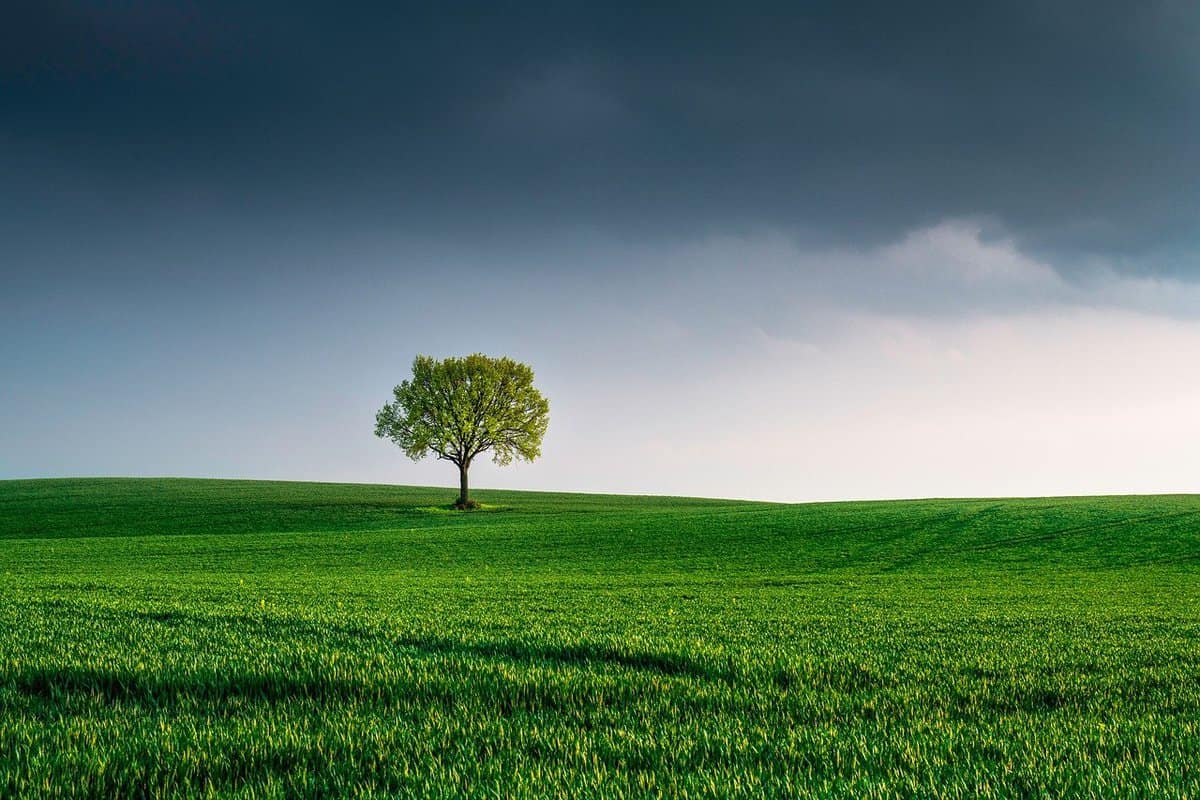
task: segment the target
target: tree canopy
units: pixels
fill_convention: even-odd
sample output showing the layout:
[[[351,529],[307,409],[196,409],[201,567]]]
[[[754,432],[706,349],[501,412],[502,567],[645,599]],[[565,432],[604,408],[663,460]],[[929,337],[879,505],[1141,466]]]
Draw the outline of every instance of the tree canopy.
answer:
[[[394,388],[394,402],[385,404],[376,415],[375,435],[395,442],[414,462],[433,454],[460,467],[460,508],[471,507],[466,474],[474,458],[488,451],[497,465],[508,465],[515,459],[532,461],[541,455],[541,443],[549,422],[549,401],[533,386],[534,371],[527,365],[506,357],[494,358],[479,353],[439,360],[419,354],[413,361],[412,376]]]

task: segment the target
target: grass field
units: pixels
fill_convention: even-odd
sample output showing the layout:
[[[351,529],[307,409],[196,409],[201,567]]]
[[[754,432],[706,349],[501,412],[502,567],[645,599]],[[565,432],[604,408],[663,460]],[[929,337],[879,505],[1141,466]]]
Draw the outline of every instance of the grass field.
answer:
[[[487,510],[465,514],[445,510],[454,491],[400,487],[223,481],[100,480],[0,481],[0,796],[370,796],[843,797],[1200,796],[1200,498],[1181,496],[776,505],[725,501],[479,491]]]

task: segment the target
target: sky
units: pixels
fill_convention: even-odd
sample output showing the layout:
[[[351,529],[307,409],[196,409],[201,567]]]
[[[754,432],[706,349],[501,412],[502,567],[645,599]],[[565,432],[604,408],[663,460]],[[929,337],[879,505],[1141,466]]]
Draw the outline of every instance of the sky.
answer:
[[[505,354],[530,364],[551,405],[551,424],[537,463],[472,468],[473,486],[806,500],[1200,491],[1200,15],[1194,2],[644,3],[463,4],[15,0],[0,31],[0,478],[106,475],[197,476],[456,485],[452,466],[411,460],[373,433],[374,415],[418,355]]]

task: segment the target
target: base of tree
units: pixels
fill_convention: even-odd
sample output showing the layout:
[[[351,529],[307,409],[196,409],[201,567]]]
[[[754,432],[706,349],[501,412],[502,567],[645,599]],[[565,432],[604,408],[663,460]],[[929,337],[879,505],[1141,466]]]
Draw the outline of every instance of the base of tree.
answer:
[[[467,511],[470,510],[477,510],[482,507],[479,502],[472,500],[468,500],[464,502],[460,501],[456,501],[453,506],[457,510]]]

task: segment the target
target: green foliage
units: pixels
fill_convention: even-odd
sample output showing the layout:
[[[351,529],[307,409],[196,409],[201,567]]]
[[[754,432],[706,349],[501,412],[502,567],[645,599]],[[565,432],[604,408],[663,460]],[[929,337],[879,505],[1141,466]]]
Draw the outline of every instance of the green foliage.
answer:
[[[444,514],[439,490],[403,487],[186,480],[0,481],[0,797],[208,796],[823,797],[1200,796],[1200,500],[1192,497],[1124,497],[782,505],[705,500],[480,491],[485,513]]]
[[[490,451],[496,465],[509,465],[515,457],[530,462],[540,455],[541,442],[548,425],[549,403],[534,386],[532,368],[508,358],[492,358],[479,353],[465,357],[436,360],[425,355],[414,358],[411,378],[394,388],[394,402],[385,405],[376,416],[376,435],[393,441],[412,459],[419,460],[432,453],[459,466],[469,466],[477,455]]]

